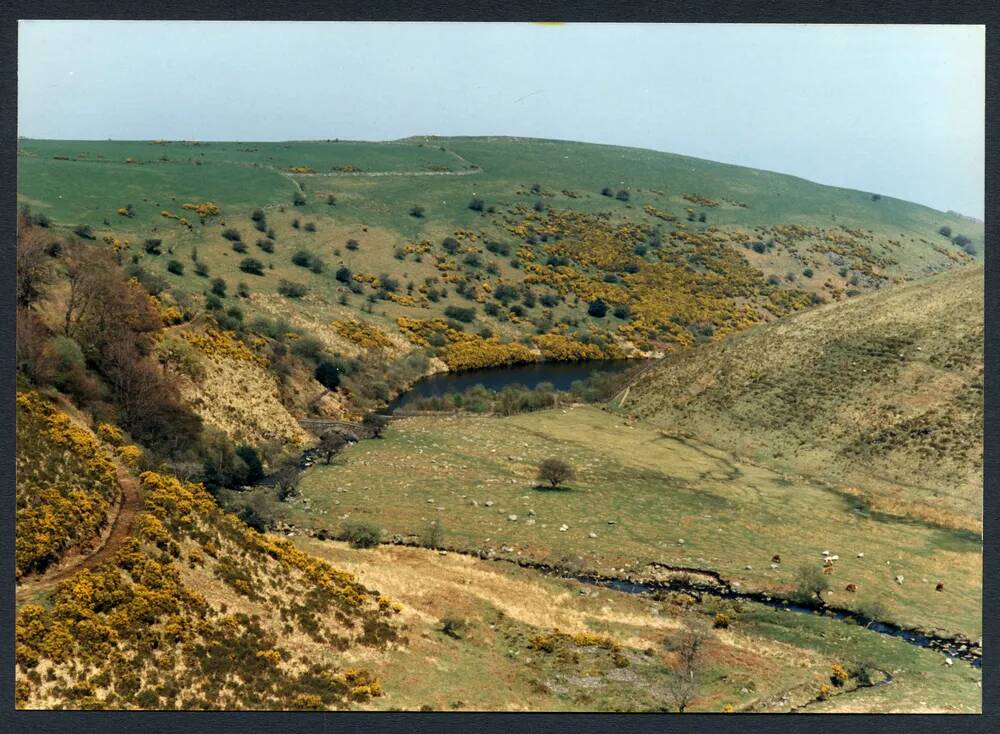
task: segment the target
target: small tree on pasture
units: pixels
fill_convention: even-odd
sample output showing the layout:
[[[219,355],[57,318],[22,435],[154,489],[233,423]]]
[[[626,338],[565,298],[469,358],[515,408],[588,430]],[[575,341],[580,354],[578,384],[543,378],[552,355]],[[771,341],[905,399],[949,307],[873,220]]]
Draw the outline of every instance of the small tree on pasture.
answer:
[[[273,475],[275,485],[277,488],[279,501],[285,501],[290,497],[296,495],[299,478],[299,470],[297,466],[289,463],[281,468]]]
[[[816,598],[822,603],[823,599],[822,594],[829,589],[829,580],[819,566],[807,564],[799,568],[796,578],[797,583],[795,597],[802,602],[811,602]]]
[[[685,622],[684,629],[680,636],[667,642],[667,646],[678,658],[678,665],[670,671],[666,686],[666,694],[676,708],[678,713],[684,713],[697,696],[700,684],[700,677],[704,667],[704,652],[706,645],[712,638],[712,633],[707,624],[691,616]]]
[[[328,432],[322,436],[321,440],[318,447],[318,451],[323,458],[325,464],[329,465],[334,457],[347,445],[347,441],[345,437],[339,433],[335,432]]]
[[[547,458],[539,465],[538,472],[538,482],[548,483],[553,489],[573,478],[574,472],[571,466],[563,460],[556,458]]]

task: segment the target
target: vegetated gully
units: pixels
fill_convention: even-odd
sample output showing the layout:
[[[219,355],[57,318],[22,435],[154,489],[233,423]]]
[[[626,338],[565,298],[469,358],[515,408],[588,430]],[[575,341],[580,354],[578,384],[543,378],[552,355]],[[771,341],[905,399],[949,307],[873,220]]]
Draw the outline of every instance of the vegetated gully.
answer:
[[[511,563],[552,576],[566,578],[631,594],[653,594],[666,591],[677,591],[739,601],[748,601],[798,614],[821,614],[905,641],[916,646],[937,651],[949,657],[966,661],[977,668],[981,668],[982,654],[981,644],[961,637],[948,638],[870,618],[848,609],[829,606],[824,603],[803,604],[761,592],[738,590],[715,571],[677,567],[656,563],[657,568],[679,575],[668,582],[613,577],[571,571],[539,562],[501,556],[488,552],[444,547],[439,550],[485,559]],[[460,373],[446,373],[423,378],[392,402],[386,412],[391,414],[417,398],[459,392],[478,384],[497,391],[510,384],[531,388],[546,382],[561,390],[569,389],[573,381],[583,379],[598,372],[620,372],[634,365],[635,361],[617,360],[573,363],[540,363],[504,368],[492,368]],[[423,547],[414,540],[396,535],[390,544]],[[323,538],[337,537],[332,531],[299,530]],[[313,463],[313,449],[303,453],[302,469]],[[711,580],[702,584],[690,577],[699,576]]]

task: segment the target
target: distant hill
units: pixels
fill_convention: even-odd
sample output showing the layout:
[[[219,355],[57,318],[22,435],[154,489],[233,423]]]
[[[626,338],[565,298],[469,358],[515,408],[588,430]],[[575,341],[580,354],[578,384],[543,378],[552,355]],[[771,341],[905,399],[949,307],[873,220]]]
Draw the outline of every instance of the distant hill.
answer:
[[[783,319],[680,355],[671,355],[644,374],[629,390],[620,408],[672,431],[691,433],[748,456],[824,478],[837,477],[837,485],[847,489],[856,477],[881,480],[882,494],[866,498],[876,508],[952,525],[981,528],[982,492],[983,346],[983,267],[971,267],[839,304],[833,304]]]
[[[248,324],[257,316],[286,318],[317,337],[332,353],[355,354],[359,346],[330,323],[357,320],[378,327],[404,350],[428,346],[451,369],[533,360],[662,353],[807,308],[982,259],[982,224],[879,194],[822,186],[795,177],[642,149],[534,139],[425,137],[382,143],[327,141],[277,143],[169,141],[19,141],[18,201],[53,232],[78,233],[117,248],[126,265],[162,279],[161,287],[188,315],[207,305],[225,329],[241,331],[227,311],[236,306]],[[206,295],[213,277],[226,281],[216,303]],[[540,345],[535,335],[563,337]]]

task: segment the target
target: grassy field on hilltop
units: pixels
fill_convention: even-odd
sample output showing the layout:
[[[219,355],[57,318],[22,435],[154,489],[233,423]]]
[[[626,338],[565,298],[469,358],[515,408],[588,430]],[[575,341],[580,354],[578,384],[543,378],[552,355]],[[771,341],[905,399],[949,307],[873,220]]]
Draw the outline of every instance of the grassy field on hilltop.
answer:
[[[978,636],[981,624],[981,543],[973,534],[896,521],[864,511],[857,502],[832,488],[751,464],[699,442],[674,438],[647,424],[627,426],[597,408],[535,412],[509,418],[409,418],[394,424],[383,440],[369,441],[347,449],[334,465],[316,465],[305,472],[298,497],[271,510],[281,519],[338,533],[346,520],[371,520],[388,533],[424,537],[431,523],[440,523],[442,543],[471,550],[491,549],[507,557],[523,557],[615,575],[646,573],[651,562],[714,570],[746,587],[789,593],[795,591],[800,565],[822,567],[822,550],[840,555],[827,599],[837,605],[859,608],[879,602],[889,618],[904,624]],[[536,466],[548,456],[561,456],[578,470],[567,490],[537,489]],[[937,581],[944,581],[948,593],[933,592]],[[769,568],[774,553],[783,558],[778,568]],[[857,583],[857,593],[844,591],[848,583]],[[892,582],[896,574],[906,577],[902,586]]]
[[[227,281],[221,305],[244,313],[293,316],[337,351],[357,348],[329,333],[333,321],[359,318],[401,338],[401,347],[431,345],[452,369],[530,358],[574,358],[668,351],[772,319],[825,300],[841,300],[881,286],[972,262],[982,252],[982,225],[888,197],[818,185],[792,177],[647,150],[566,142],[497,138],[414,138],[390,143],[326,141],[284,143],[19,141],[18,200],[59,231],[89,225],[94,237],[120,249],[126,264],[159,276],[189,312],[204,304],[212,277]],[[569,339],[557,349],[539,347],[532,336],[551,333]],[[940,228],[969,240],[964,248],[938,233]],[[248,257],[260,262],[258,275],[240,269]],[[534,355],[502,346],[520,340]],[[454,318],[454,309],[473,309],[469,320]],[[401,326],[401,318],[416,322],[416,333]],[[589,308],[596,299],[606,304],[606,312]],[[195,208],[210,201],[218,210]]]

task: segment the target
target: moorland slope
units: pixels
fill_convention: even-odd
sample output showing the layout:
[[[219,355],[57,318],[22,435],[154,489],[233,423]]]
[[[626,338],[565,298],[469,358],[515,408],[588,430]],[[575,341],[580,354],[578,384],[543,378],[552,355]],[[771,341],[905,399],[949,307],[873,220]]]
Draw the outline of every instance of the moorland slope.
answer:
[[[845,303],[817,308],[678,355],[670,355],[643,374],[615,404],[618,409],[666,430],[700,436],[740,454],[774,465],[880,488],[866,498],[876,508],[958,527],[981,527],[982,493],[983,347],[984,269],[972,267],[905,285]]]
[[[205,309],[226,329],[260,334],[257,317],[291,322],[321,341],[326,350],[351,357],[371,347],[352,325],[359,322],[378,329],[376,341],[403,351],[426,349],[441,360],[434,369],[458,369],[540,359],[573,359],[661,353],[720,336],[826,301],[837,300],[981,259],[982,225],[957,216],[876,194],[819,185],[794,177],[647,150],[546,140],[428,137],[385,143],[329,141],[283,143],[20,141],[18,196],[40,222],[112,246],[132,271],[178,306],[184,318]]]

